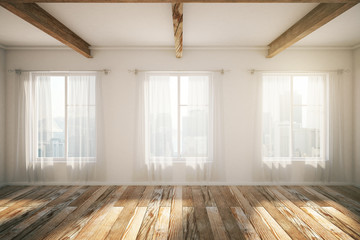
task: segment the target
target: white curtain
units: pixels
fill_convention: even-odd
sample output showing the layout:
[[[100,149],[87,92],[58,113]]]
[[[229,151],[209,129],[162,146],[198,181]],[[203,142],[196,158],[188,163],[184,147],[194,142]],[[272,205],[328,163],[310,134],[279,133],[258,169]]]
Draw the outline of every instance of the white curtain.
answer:
[[[135,168],[135,181],[149,181],[161,182],[166,181],[183,182],[215,181],[221,179],[223,173],[224,159],[220,157],[222,153],[221,147],[222,132],[221,120],[222,116],[221,109],[221,79],[218,74],[182,73],[151,73],[147,74],[141,74],[137,77],[139,93],[138,106],[138,137]]]
[[[334,73],[256,73],[253,80],[258,82],[258,109],[256,118],[259,128],[254,130],[256,137],[253,170],[254,180],[262,182],[324,182],[341,181],[345,182],[349,180],[346,173],[343,155],[343,136],[344,132],[342,107],[343,99],[341,75]]]
[[[100,180],[104,178],[105,162],[102,155],[101,104],[101,79],[96,73],[58,73],[39,72],[33,73],[23,72],[18,75],[18,86],[19,90],[18,103],[17,142],[17,159],[14,177],[27,176],[27,179],[14,179],[12,180],[58,182],[79,181],[79,182]]]

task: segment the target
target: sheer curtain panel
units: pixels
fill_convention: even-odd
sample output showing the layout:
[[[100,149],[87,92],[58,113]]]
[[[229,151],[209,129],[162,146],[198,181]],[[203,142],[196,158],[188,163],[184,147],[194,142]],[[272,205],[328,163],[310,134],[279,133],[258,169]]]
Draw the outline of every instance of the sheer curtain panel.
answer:
[[[75,182],[94,181],[104,179],[105,162],[102,155],[101,106],[101,81],[99,75],[91,72],[81,73],[22,72],[18,77],[19,96],[18,101],[17,162],[14,176],[28,176],[24,181],[69,182]]]
[[[330,182],[339,181],[346,182],[350,179],[346,176],[345,161],[343,157],[343,136],[344,132],[342,107],[343,99],[341,74],[333,73],[313,73],[256,73],[253,80],[258,82],[258,108],[256,120],[260,129],[254,129],[256,137],[253,171],[254,180],[266,182],[272,181],[279,182]]]
[[[135,181],[150,181],[160,182],[164,181],[183,182],[190,182],[211,181],[221,176],[213,171],[221,171],[224,159],[220,159],[221,145],[221,127],[220,123],[221,113],[221,79],[215,73],[187,73],[183,72],[173,73],[165,73],[153,73],[139,74],[138,79],[139,98],[138,103],[138,139],[136,157],[137,155]],[[217,165],[218,169],[213,168]]]

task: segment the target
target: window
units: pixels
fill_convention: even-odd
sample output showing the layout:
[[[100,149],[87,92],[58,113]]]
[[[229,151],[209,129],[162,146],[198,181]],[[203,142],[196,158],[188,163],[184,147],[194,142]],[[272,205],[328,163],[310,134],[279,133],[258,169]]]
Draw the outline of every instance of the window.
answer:
[[[207,160],[209,155],[209,133],[210,95],[210,88],[211,74],[161,74],[151,73],[147,75],[147,86],[148,92],[145,101],[146,111],[146,121],[148,153],[152,160],[180,160],[195,158],[203,158]]]
[[[262,129],[263,155],[266,160],[302,160],[307,159],[320,160],[324,160],[326,152],[327,122],[327,74],[268,74],[263,74],[262,80],[263,88],[263,100],[262,104],[263,124]]]
[[[96,75],[90,75],[76,74],[68,75],[54,74],[50,75],[46,74],[34,74],[32,75],[33,107],[34,120],[33,122],[34,136],[36,136],[36,144],[33,145],[38,150],[34,151],[37,159],[44,159],[49,158],[61,161],[67,158],[86,158],[95,160],[96,154],[96,116],[95,91]]]

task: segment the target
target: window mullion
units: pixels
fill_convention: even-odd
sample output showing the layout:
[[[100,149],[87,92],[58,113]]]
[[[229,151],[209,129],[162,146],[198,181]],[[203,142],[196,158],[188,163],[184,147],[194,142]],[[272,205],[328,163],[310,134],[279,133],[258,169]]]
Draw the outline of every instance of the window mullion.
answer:
[[[178,134],[178,157],[180,161],[181,155],[180,145],[181,135],[181,131],[180,126],[181,126],[180,122],[181,116],[180,118],[181,110],[180,93],[180,77],[178,74],[177,78],[178,82],[178,132],[177,130]]]
[[[65,79],[65,120],[64,118],[65,126],[65,151],[64,158],[67,159],[68,155],[68,126],[67,128],[68,122],[68,116],[67,118],[68,112],[68,77],[66,74]]]
[[[294,157],[293,156],[292,150],[293,148],[293,130],[293,77],[291,74],[290,89],[290,132],[289,137],[290,135],[289,144],[289,150],[290,158]]]

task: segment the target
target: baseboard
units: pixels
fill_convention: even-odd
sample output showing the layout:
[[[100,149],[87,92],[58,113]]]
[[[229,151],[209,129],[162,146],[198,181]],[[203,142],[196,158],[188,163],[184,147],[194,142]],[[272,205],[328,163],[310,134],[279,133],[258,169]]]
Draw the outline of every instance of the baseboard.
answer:
[[[270,185],[268,186],[277,185],[285,185],[289,186],[298,185],[307,185],[305,186],[314,185],[325,185],[329,186],[350,185],[354,185],[350,182],[235,182],[237,183],[231,182],[8,182],[7,185],[44,185],[48,186],[57,185],[70,185],[68,186],[77,185],[103,185],[107,186],[112,185],[120,185],[135,186],[139,185],[143,186],[164,185],[186,185],[191,186],[200,185],[221,186],[225,185],[230,186],[251,186]]]

